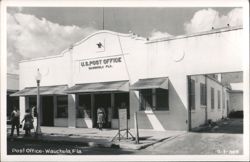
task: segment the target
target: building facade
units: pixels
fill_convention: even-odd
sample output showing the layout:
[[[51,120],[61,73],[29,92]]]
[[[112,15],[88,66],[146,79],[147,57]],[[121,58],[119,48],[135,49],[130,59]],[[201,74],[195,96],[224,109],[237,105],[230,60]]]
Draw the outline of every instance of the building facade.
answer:
[[[6,101],[7,105],[7,112],[6,110],[7,119],[10,119],[10,116],[12,111],[14,107],[19,108],[19,98],[18,96],[14,97],[10,97],[11,94],[16,93],[19,89],[19,78],[17,74],[15,74],[7,73],[7,103]]]
[[[229,105],[229,113],[231,112],[242,111],[243,113],[243,73],[241,72],[235,72],[233,73],[227,73],[222,75],[222,80],[221,80],[223,85],[227,86],[230,88],[229,95],[230,99],[228,100],[230,101]]]
[[[11,96],[20,96],[20,103],[21,115],[25,113],[25,109],[29,109],[36,104],[36,83],[35,76],[38,68],[42,75],[41,84],[41,108],[40,112],[41,116],[41,125],[47,126],[78,127],[92,128],[97,126],[97,107],[104,107],[106,112],[106,128],[118,128],[118,109],[125,104],[128,112],[129,127],[133,129],[134,117],[134,113],[137,112],[138,118],[139,129],[169,130],[189,130],[205,123],[208,119],[217,120],[227,116],[227,109],[229,97],[227,88],[222,85],[220,81],[204,74],[242,70],[242,60],[232,48],[231,44],[240,49],[241,48],[242,27],[230,28],[223,29],[189,35],[153,40],[149,40],[139,37],[134,34],[122,34],[109,31],[99,31],[74,44],[59,55],[29,60],[20,61],[20,79],[19,83],[20,91]],[[208,63],[208,57],[213,62],[213,64]],[[226,46],[221,45],[226,42]],[[232,61],[237,63],[232,65]],[[228,58],[227,62],[224,58]],[[224,63],[223,67],[220,63]]]

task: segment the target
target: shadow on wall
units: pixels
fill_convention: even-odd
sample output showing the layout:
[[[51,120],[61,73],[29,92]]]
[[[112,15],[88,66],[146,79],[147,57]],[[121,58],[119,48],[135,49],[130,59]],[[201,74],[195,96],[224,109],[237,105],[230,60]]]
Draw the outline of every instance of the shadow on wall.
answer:
[[[155,114],[158,119],[162,125],[165,130],[188,130],[188,110],[183,103],[178,93],[174,87],[170,80],[169,81],[168,85],[169,89],[169,111],[163,112],[158,112],[160,113],[155,112]]]
[[[140,110],[140,103],[139,99],[136,94],[135,92],[137,91],[130,91],[130,120],[131,120],[130,125],[131,128],[134,128],[134,113],[137,112],[138,126],[139,129],[153,129],[153,127],[150,122],[150,121],[147,117],[147,116],[144,111],[140,111],[139,108]]]
[[[183,103],[176,90],[170,80],[169,81],[168,85],[169,89],[169,110],[157,111],[139,111],[139,100],[137,96],[136,96],[134,92],[131,92],[133,96],[132,97],[134,101],[132,102],[137,102],[136,107],[132,108],[134,112],[134,110],[138,111],[138,117],[137,115],[138,121],[138,125],[139,129],[152,129],[161,131],[168,130],[179,130],[184,131],[188,130],[188,114],[187,109]],[[132,120],[131,124],[133,124],[134,120]]]

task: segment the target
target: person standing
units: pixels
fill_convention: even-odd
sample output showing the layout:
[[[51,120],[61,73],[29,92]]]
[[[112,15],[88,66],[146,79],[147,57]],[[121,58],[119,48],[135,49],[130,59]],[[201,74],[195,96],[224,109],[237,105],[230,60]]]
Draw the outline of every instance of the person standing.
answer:
[[[11,126],[12,124],[11,129],[11,135],[9,136],[13,136],[14,130],[16,126],[17,132],[17,136],[19,136],[19,132],[20,120],[20,114],[19,109],[18,111],[16,107],[14,107],[12,112],[11,115]]]
[[[32,116],[29,110],[26,110],[26,114],[24,116],[23,120],[21,122],[25,121],[23,129],[25,130],[25,135],[28,136],[29,136],[31,132],[29,131],[32,129],[34,129],[33,123],[34,121]]]
[[[97,122],[99,130],[102,130],[103,126],[105,122],[105,111],[103,107],[99,107],[97,110]]]

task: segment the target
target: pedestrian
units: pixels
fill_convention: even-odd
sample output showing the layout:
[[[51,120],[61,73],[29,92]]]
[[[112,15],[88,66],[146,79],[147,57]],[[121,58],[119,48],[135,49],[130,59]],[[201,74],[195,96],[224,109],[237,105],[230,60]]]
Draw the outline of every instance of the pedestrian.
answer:
[[[14,130],[16,126],[17,132],[17,136],[19,136],[19,132],[20,122],[20,114],[19,110],[16,109],[18,108],[14,107],[12,112],[11,115],[11,126],[12,124],[11,129],[11,135],[9,136],[13,136]]]
[[[97,110],[97,122],[99,130],[102,130],[103,126],[105,122],[105,118],[106,114],[105,116],[105,111],[103,107],[99,107]]]
[[[26,112],[22,121],[21,122],[25,121],[23,129],[25,130],[25,136],[29,136],[31,132],[31,131],[29,130],[34,129],[33,123],[34,121],[32,116],[29,110],[26,110]]]

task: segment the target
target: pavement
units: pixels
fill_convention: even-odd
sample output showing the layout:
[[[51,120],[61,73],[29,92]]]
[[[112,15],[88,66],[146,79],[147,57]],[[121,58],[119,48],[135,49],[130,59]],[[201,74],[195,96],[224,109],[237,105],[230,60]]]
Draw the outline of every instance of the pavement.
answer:
[[[54,127],[46,127],[42,126],[41,128],[42,132],[42,136],[35,137],[35,133],[33,129],[32,135],[28,137],[24,136],[24,131],[20,128],[20,136],[14,135],[11,139],[10,134],[10,124],[7,131],[8,133],[7,140],[18,140],[35,141],[39,140],[45,142],[51,142],[49,141],[57,142],[81,144],[81,145],[91,147],[119,148],[137,150],[145,148],[161,142],[166,140],[170,140],[183,135],[187,133],[186,131],[158,131],[143,129],[139,129],[139,143],[137,144],[132,136],[135,137],[135,133],[134,129],[129,130],[129,135],[127,140],[126,136],[126,131],[121,132],[121,138],[120,142],[116,136],[119,130],[111,129],[103,129],[101,132],[99,129],[91,128],[76,128]]]
[[[150,146],[142,150],[137,154],[157,155],[243,155],[243,119],[232,118],[230,119],[225,119],[212,124],[211,125],[203,126],[197,131],[189,132],[183,135],[169,141],[164,141],[160,143]]]

